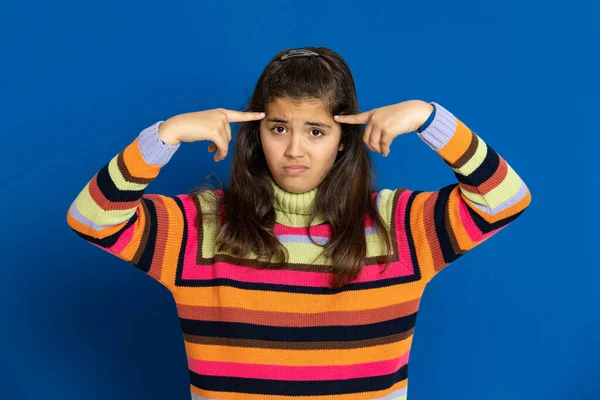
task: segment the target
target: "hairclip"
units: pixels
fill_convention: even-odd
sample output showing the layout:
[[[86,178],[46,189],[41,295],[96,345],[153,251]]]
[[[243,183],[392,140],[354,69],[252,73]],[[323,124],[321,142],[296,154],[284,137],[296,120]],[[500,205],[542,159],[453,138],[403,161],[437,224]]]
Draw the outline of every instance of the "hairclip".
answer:
[[[304,56],[319,56],[319,54],[309,50],[303,49],[293,49],[291,50],[290,50],[280,58],[280,60],[284,60],[291,57]]]

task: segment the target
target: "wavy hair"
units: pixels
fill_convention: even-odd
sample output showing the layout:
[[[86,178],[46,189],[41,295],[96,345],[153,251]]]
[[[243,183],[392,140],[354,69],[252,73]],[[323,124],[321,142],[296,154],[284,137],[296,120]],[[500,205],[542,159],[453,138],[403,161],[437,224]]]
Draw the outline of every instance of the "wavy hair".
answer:
[[[339,151],[331,169],[319,186],[310,218],[310,224],[320,212],[330,226],[331,237],[325,245],[318,244],[308,235],[314,244],[322,247],[333,264],[327,268],[333,275],[332,287],[338,288],[355,279],[365,263],[367,247],[365,232],[365,216],[370,215],[386,250],[383,260],[386,271],[394,255],[391,234],[377,210],[373,200],[373,164],[363,140],[364,128],[361,124],[342,124],[341,142],[345,149]],[[215,252],[225,251],[237,257],[243,257],[252,252],[265,262],[257,262],[257,268],[276,269],[287,269],[289,252],[273,233],[276,215],[274,207],[275,198],[269,169],[262,148],[260,137],[260,121],[241,122],[235,140],[236,149],[233,156],[229,186],[224,188],[219,180],[219,190],[208,190],[204,188],[190,192],[191,196],[206,193],[214,194],[220,205],[212,215],[219,215],[221,223],[215,242]],[[355,85],[350,69],[341,56],[332,50],[322,47],[304,47],[320,56],[280,58],[289,50],[281,51],[272,58],[259,77],[254,91],[245,109],[248,113],[265,111],[267,104],[275,98],[284,97],[294,100],[321,100],[331,116],[360,113]],[[198,215],[197,223],[200,228],[202,215]]]

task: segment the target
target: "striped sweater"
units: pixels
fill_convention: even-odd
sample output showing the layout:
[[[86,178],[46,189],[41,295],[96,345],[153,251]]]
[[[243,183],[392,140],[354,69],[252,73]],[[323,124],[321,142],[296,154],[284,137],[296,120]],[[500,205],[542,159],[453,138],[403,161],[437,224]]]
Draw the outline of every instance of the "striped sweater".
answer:
[[[532,197],[526,185],[505,160],[455,116],[437,103],[430,119],[416,134],[452,168],[458,181],[431,193],[404,188],[384,189],[371,195],[394,238],[394,261],[382,275],[384,245],[377,238],[372,219],[366,217],[367,260],[358,277],[342,289],[329,289],[331,260],[320,256],[322,248],[310,241],[307,230],[317,243],[326,244],[331,230],[325,220],[318,218],[309,226],[309,210],[318,189],[299,194],[289,193],[273,183],[278,202],[274,232],[289,252],[289,263],[284,270],[254,269],[258,261],[251,256],[239,258],[213,250],[217,227],[216,217],[203,214],[217,210],[208,198],[187,194],[172,196],[144,193],[179,146],[164,145],[157,133],[162,120],[143,130],[136,139],[115,156],[90,180],[72,203],[67,214],[68,225],[84,240],[130,263],[166,287],[174,297],[185,342],[192,399],[319,399],[326,400],[407,399],[408,362],[419,303],[427,283],[443,268],[514,221],[530,203]]]

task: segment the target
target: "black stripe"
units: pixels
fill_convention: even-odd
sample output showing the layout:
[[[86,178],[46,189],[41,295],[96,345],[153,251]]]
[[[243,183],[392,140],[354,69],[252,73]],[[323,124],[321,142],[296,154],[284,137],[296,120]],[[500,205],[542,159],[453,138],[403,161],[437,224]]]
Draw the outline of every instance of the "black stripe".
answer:
[[[141,198],[141,202],[145,205],[149,215],[146,221],[146,225],[145,229],[149,229],[149,234],[146,242],[146,246],[142,249],[142,253],[140,257],[139,262],[135,264],[138,268],[145,272],[149,271],[151,266],[155,251],[158,228],[158,223],[156,209],[153,201],[146,198]]]
[[[208,287],[225,286],[251,290],[262,290],[267,291],[297,293],[327,295],[340,293],[344,291],[382,288],[415,281],[420,279],[420,274],[404,276],[386,279],[384,278],[376,281],[370,282],[350,283],[341,288],[336,289],[328,287],[318,287],[278,284],[261,283],[237,281],[229,278],[218,278],[206,280],[182,279],[182,263],[181,256],[178,264],[177,281],[177,286],[198,287]],[[211,264],[204,266],[193,267],[195,268],[212,268]]]
[[[488,180],[495,174],[499,167],[500,159],[498,154],[488,145],[487,148],[487,153],[483,161],[472,173],[467,176],[462,175],[454,171],[454,173],[459,182],[478,187]]]
[[[72,230],[82,238],[87,241],[98,245],[104,248],[110,247],[114,245],[117,241],[121,234],[128,228],[138,220],[137,214],[133,214],[129,221],[119,230],[113,234],[104,238],[99,239],[82,233],[74,229]]]
[[[513,221],[522,214],[524,210],[522,210],[517,213],[498,221],[493,223],[489,223],[473,210],[467,202],[466,207],[471,217],[479,229],[484,233],[488,233],[492,231],[507,225]]]
[[[440,189],[434,206],[434,224],[436,233],[445,262],[450,263],[457,259],[462,255],[455,253],[449,233],[446,227],[446,210],[448,206],[448,203],[451,192],[460,184],[454,183]]]
[[[417,312],[406,316],[371,324],[343,326],[282,327],[268,326],[249,323],[210,321],[195,320],[180,318],[181,329],[184,334],[245,339],[264,340],[286,342],[339,342],[365,340],[407,332],[415,326]]]
[[[189,280],[185,280],[182,278],[183,268],[185,256],[185,252],[188,240],[188,224],[184,207],[183,203],[179,197],[172,198],[180,209],[181,215],[183,216],[182,239],[181,237],[180,251],[177,263],[177,269],[176,273],[175,282],[176,286],[186,286],[183,282],[189,282]],[[199,230],[197,234],[202,234]],[[195,224],[197,222],[193,221],[191,222]],[[200,226],[198,229],[202,229]],[[194,261],[195,264],[195,258]]]
[[[108,167],[110,163],[108,163],[97,173],[97,183],[100,190],[105,197],[111,202],[117,203],[118,202],[130,202],[139,200],[145,192],[145,188],[142,190],[119,190],[110,176]]]
[[[413,203],[415,199],[418,194],[423,193],[423,191],[413,191],[407,200],[404,219],[405,219],[405,224],[404,228],[411,255],[412,263],[416,280],[421,280],[421,275],[420,266],[419,266],[416,252],[416,248],[413,237],[410,225],[410,211]]]
[[[315,380],[299,381],[260,379],[216,376],[199,374],[189,370],[191,384],[204,390],[227,392],[236,392],[256,394],[287,396],[308,396],[331,395],[348,394],[384,390],[403,380],[407,379],[408,373],[408,365],[403,365],[396,373],[372,377],[336,380]]]

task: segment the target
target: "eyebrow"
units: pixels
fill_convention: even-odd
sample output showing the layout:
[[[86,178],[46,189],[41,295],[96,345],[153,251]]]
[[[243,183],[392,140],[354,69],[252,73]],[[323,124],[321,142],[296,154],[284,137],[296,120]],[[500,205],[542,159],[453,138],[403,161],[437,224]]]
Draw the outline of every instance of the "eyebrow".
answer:
[[[310,126],[315,126],[323,128],[331,128],[331,126],[320,122],[312,121],[307,121],[306,120],[305,125]],[[280,118],[268,118],[267,121],[287,124],[288,122],[287,120]]]

